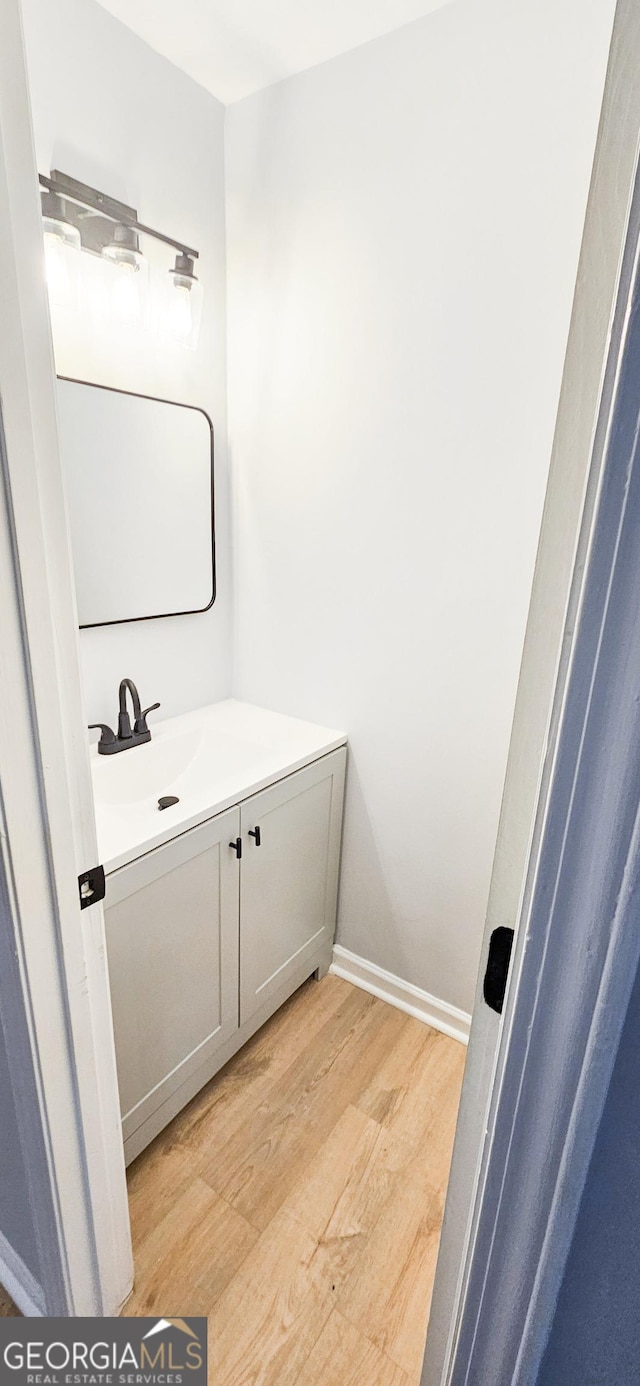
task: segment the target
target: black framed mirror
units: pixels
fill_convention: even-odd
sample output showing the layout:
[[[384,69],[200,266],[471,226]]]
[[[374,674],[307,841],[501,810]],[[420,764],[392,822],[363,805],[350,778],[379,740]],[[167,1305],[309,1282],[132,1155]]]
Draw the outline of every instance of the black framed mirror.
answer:
[[[214,436],[210,418],[201,408],[58,376],[58,411],[61,453],[67,496],[80,628],[206,612],[215,601]]]

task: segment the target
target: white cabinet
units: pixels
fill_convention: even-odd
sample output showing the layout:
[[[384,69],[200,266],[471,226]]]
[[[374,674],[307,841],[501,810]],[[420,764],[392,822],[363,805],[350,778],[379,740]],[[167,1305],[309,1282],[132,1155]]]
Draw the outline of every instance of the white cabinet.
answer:
[[[105,921],[120,1098],[125,1142],[192,1074],[214,1058],[238,1027],[238,924],[239,884],[236,858],[228,845],[239,833],[239,810],[231,810],[129,864],[108,878]]]
[[[331,948],[335,927],[345,754],[336,751],[241,804],[241,828],[243,843],[241,874],[240,959],[240,1024],[247,1022],[290,977],[322,948]]]
[[[346,750],[342,747],[114,872],[107,879],[106,932],[124,1139],[127,1158],[131,1160],[297,987],[314,971],[325,972],[329,965],[335,925]]]

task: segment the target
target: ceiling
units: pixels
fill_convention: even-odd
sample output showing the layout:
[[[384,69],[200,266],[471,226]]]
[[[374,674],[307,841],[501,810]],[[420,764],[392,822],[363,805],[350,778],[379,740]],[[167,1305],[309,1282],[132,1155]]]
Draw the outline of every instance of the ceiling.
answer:
[[[103,6],[157,50],[227,104],[293,74],[313,66],[439,9],[451,0],[181,0],[178,6],[175,0],[100,0]]]

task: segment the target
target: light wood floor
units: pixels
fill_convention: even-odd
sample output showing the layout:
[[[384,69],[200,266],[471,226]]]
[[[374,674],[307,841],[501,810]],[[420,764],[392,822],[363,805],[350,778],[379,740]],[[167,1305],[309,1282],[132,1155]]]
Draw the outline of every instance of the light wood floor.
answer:
[[[418,1386],[429,1306],[465,1053],[463,1046],[336,977],[307,983],[130,1167],[128,1183],[137,1281],[124,1315],[208,1315],[211,1386]]]

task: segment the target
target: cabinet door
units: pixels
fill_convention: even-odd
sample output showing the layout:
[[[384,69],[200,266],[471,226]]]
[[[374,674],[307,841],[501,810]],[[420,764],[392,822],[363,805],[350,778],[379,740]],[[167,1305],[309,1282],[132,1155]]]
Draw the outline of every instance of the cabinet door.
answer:
[[[346,750],[336,751],[241,804],[241,827],[243,842],[241,877],[240,968],[240,1023],[246,1022],[309,958],[311,965],[324,944],[329,950],[335,929]],[[253,834],[259,829],[259,846]]]
[[[107,881],[106,934],[124,1139],[131,1135],[173,1092],[231,1036],[238,1026],[238,946],[239,862],[229,844],[239,833],[239,812],[236,808],[187,833],[114,873]]]

